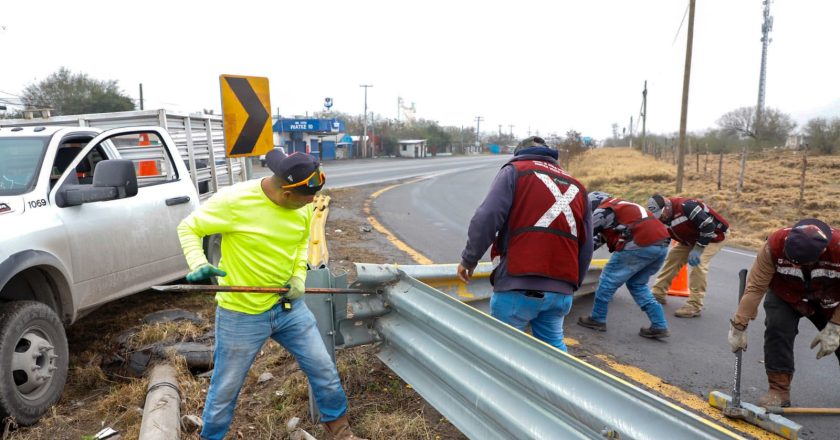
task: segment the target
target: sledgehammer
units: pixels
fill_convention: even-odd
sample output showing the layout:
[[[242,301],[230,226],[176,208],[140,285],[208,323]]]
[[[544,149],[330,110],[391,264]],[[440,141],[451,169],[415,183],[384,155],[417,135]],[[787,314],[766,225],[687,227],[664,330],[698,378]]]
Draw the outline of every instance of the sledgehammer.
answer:
[[[717,391],[710,393],[709,398],[710,405],[721,410],[726,417],[743,420],[790,440],[797,440],[801,425],[774,413],[766,411],[764,408],[741,402],[740,397],[741,374],[742,368],[742,350],[736,351],[735,380],[732,397]],[[739,273],[739,289],[738,300],[739,304],[744,292],[748,270],[742,269]]]

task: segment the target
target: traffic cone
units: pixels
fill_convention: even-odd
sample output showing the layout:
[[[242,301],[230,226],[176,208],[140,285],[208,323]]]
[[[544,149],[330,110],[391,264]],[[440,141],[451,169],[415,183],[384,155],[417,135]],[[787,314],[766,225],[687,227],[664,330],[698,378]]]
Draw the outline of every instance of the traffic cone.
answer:
[[[136,163],[138,167],[137,172],[138,177],[145,176],[159,176],[160,174],[157,164],[157,160],[141,160]],[[149,146],[151,145],[148,133],[140,133],[139,138],[138,146]]]
[[[686,265],[683,265],[676,277],[674,278],[668,291],[668,295],[672,296],[689,297],[688,280],[688,274]]]

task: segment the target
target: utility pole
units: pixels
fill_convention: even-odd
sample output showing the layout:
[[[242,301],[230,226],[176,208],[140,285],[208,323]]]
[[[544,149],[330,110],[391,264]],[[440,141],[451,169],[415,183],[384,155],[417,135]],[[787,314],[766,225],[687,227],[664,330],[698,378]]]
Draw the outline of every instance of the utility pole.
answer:
[[[677,164],[676,193],[681,193],[683,188],[685,143],[686,139],[687,112],[689,92],[690,74],[692,54],[695,7],[695,0],[690,0],[689,11],[689,18],[687,34],[687,42],[685,62],[680,125],[680,135],[678,151]]]
[[[372,85],[364,84],[359,86],[364,88],[364,109],[363,130],[363,134],[362,139],[360,143],[361,153],[361,157],[367,157],[367,89],[374,86]]]
[[[770,14],[770,0],[763,0],[764,8],[763,13],[764,20],[762,26],[762,52],[760,72],[758,98],[755,119],[754,132],[757,138],[757,132],[760,127],[761,119],[765,104],[765,95],[766,69],[768,46],[772,39],[769,38],[769,34],[772,29],[773,23],[773,18]]]
[[[397,102],[397,114],[396,121],[399,122],[400,120],[400,114],[401,110],[402,98],[399,96],[398,95]]]
[[[480,122],[485,119],[481,116],[477,116],[476,119],[476,144],[475,146],[480,149],[481,142],[480,141]]]
[[[647,87],[647,82],[645,79],[644,85],[643,94],[642,112],[641,116],[642,120],[642,137],[641,141],[642,145],[642,151],[644,155],[646,146],[646,116],[647,112],[646,109]]]
[[[510,130],[509,134],[512,140],[513,138],[513,127],[516,125],[509,124],[509,130]]]
[[[633,146],[633,117],[631,114],[630,118],[629,129],[629,147],[632,148]]]
[[[499,134],[500,138],[502,135],[502,124],[498,124]]]

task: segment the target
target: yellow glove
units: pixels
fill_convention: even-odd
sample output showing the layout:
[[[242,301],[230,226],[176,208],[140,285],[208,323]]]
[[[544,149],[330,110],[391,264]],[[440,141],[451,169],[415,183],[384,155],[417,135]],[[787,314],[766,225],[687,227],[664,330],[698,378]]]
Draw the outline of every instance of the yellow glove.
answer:
[[[289,291],[284,296],[290,300],[294,300],[299,298],[303,296],[305,292],[305,280],[298,277],[291,277],[287,285]]]

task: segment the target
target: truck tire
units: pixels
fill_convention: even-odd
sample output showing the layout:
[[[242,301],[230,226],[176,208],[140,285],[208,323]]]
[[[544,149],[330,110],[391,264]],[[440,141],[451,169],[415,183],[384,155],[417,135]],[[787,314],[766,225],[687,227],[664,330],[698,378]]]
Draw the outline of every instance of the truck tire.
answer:
[[[0,418],[12,417],[20,425],[28,426],[37,422],[60,397],[64,387],[68,370],[69,357],[67,340],[63,325],[54,311],[48,306],[42,303],[33,301],[13,301],[0,305]]]

